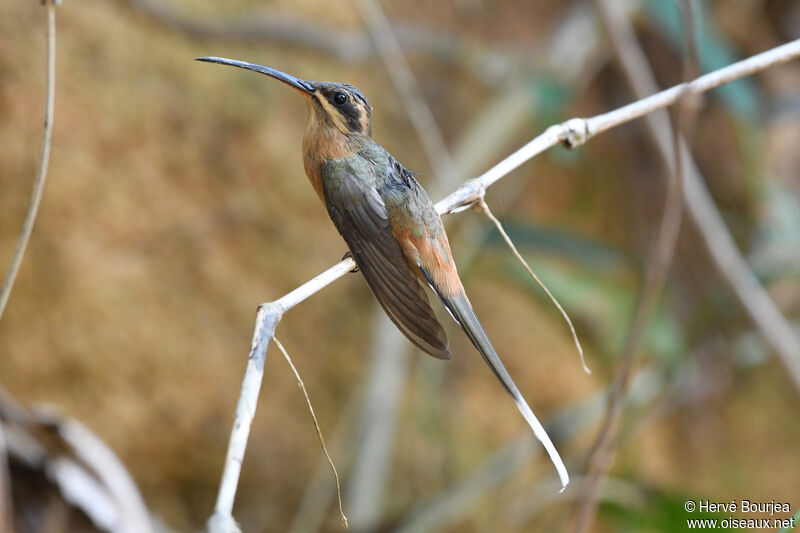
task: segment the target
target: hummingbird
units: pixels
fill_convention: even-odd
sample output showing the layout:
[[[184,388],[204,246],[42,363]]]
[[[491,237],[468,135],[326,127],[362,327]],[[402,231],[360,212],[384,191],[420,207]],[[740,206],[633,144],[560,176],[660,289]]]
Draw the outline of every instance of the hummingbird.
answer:
[[[424,287],[429,286],[464,332],[508,393],[551,457],[564,488],[569,482],[568,474],[555,448],[501,361],[475,313],[459,277],[442,221],[429,196],[410,171],[373,139],[373,109],[364,94],[354,86],[346,83],[304,80],[267,66],[219,57],[201,57],[198,61],[228,65],[257,72],[281,81],[304,96],[309,111],[307,127],[302,142],[304,169],[315,191],[326,207],[332,221],[349,248],[349,252],[384,311],[401,332],[418,348],[438,359],[451,359],[447,335],[430,306]]]

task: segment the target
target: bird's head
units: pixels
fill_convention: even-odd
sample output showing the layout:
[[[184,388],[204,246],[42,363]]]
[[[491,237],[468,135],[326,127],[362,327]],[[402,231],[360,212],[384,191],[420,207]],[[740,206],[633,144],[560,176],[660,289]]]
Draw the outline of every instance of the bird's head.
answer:
[[[306,97],[312,114],[310,118],[315,128],[334,128],[345,135],[360,135],[372,137],[372,107],[361,91],[352,85],[334,82],[318,82],[303,80],[269,67],[241,61],[215,57],[203,57],[196,60],[234,66],[264,74],[280,81],[297,90]]]

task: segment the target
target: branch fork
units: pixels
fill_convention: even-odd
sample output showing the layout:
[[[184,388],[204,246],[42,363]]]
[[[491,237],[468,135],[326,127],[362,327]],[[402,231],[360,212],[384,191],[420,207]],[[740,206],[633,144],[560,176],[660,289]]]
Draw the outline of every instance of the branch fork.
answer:
[[[535,156],[558,144],[562,144],[569,148],[580,146],[599,133],[672,105],[685,96],[701,93],[733,80],[744,77],[778,64],[800,57],[800,38],[700,77],[687,85],[682,84],[654,94],[610,112],[589,118],[574,118],[551,127],[477,178],[466,181],[452,193],[437,203],[436,208],[439,214],[458,213],[482,201],[487,188]],[[263,375],[267,347],[283,314],[296,305],[354,269],[356,265],[352,258],[346,258],[308,282],[300,286],[277,300],[259,305],[254,334],[226,459],[215,511],[208,523],[209,533],[228,533],[238,530],[231,514],[242,461]],[[789,359],[787,366],[800,365],[793,357],[794,349],[786,349],[784,355]],[[779,320],[786,321],[776,310],[773,314]]]

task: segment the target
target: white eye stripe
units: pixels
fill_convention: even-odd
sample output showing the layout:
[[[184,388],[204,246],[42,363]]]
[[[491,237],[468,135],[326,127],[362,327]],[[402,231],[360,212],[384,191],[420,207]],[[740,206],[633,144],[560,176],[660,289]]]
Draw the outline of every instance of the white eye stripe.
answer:
[[[338,129],[344,133],[348,133],[348,129],[344,119],[337,109],[333,107],[326,97],[322,96],[317,98],[317,100],[321,105],[324,109],[327,115],[334,123]]]

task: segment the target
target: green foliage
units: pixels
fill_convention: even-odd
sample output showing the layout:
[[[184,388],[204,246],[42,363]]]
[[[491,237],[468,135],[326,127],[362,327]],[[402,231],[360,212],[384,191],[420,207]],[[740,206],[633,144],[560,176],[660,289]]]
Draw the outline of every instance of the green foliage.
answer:
[[[623,505],[615,503],[605,503],[600,506],[599,513],[601,520],[613,531],[620,533],[634,532],[639,533],[664,533],[683,532],[688,530],[687,519],[725,519],[727,515],[716,513],[688,513],[684,507],[686,502],[693,498],[666,492],[655,492],[649,494],[644,505],[639,506]],[[732,531],[727,528],[718,527],[713,531]]]
[[[761,191],[762,217],[753,239],[753,268],[761,280],[770,282],[789,277],[800,275],[800,264],[797,260],[800,255],[800,200],[785,186],[778,182],[772,180],[767,182]]]
[[[634,311],[641,283],[635,275],[632,260],[620,251],[565,230],[517,222],[504,224],[506,231],[524,255],[527,248],[543,255],[527,259],[533,269],[572,317],[588,323],[592,340],[600,351],[612,357],[618,356]],[[687,352],[684,329],[668,306],[662,303],[653,315],[644,340],[643,349],[663,361],[679,362]],[[548,306],[549,301],[535,282],[512,255],[507,254],[506,270],[512,279],[523,286]],[[491,245],[506,248],[501,238],[495,233],[488,238]]]
[[[697,15],[697,46],[702,72],[710,72],[732,63],[740,59],[740,55],[734,51],[734,47],[722,36],[710,13],[706,1],[695,2]],[[741,79],[722,86],[714,91],[735,116],[753,122],[758,114],[759,97],[754,83],[748,79]],[[681,53],[684,45],[683,28],[678,2],[659,0],[646,0],[644,4],[646,12],[655,27],[662,31],[677,52]]]
[[[554,124],[560,123],[568,118],[567,107],[573,102],[574,90],[560,80],[553,77],[545,76],[538,78],[530,84],[531,93],[536,105],[535,128],[537,133]],[[573,163],[580,157],[581,151],[559,147],[549,151],[548,156],[565,165]]]

